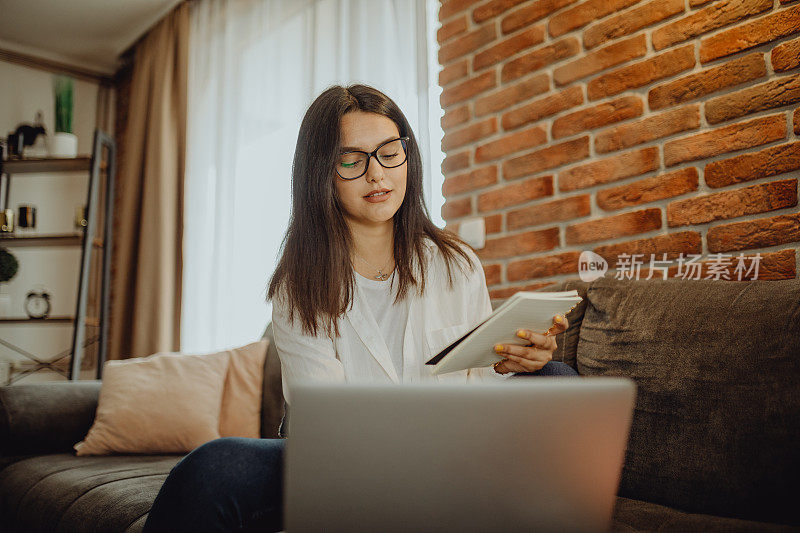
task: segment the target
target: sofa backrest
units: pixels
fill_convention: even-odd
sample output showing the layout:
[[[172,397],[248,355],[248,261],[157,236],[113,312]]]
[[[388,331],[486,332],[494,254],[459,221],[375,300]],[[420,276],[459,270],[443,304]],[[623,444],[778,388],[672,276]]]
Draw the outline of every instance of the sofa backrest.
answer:
[[[694,512],[773,522],[800,524],[797,502],[800,496],[800,280],[734,282],[707,280],[618,280],[602,277],[586,287],[586,306],[581,320],[576,357],[578,371],[585,376],[627,376],[637,382],[638,393],[619,494]]]
[[[73,445],[85,437],[94,420],[102,382],[98,380],[82,380],[78,381],[55,381],[14,384],[0,387],[0,457],[46,453],[74,452]]]

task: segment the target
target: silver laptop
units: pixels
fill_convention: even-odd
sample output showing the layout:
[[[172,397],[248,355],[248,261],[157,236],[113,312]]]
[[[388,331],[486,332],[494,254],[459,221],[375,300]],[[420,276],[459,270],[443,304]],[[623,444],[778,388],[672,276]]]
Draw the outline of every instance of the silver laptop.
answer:
[[[285,524],[287,533],[357,531],[381,532],[552,531],[600,531],[609,528],[635,400],[635,383],[625,378],[547,378],[518,379],[492,384],[433,383],[394,385],[299,385],[292,389],[291,430],[287,443],[285,470]]]

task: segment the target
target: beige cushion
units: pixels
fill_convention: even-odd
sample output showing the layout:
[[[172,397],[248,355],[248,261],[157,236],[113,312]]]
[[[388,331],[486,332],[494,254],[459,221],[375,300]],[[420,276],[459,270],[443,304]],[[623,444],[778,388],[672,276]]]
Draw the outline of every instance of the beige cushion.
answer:
[[[74,446],[78,455],[100,455],[114,453],[187,453],[203,443],[224,436],[259,437],[263,365],[269,341],[263,340],[238,348],[207,354],[159,353],[147,357],[108,361],[105,365],[95,420],[86,437]]]
[[[219,437],[219,416],[225,378],[230,354],[222,352],[202,357],[168,353],[155,354],[147,357],[108,361],[104,367],[103,378],[95,420],[85,439],[73,446],[78,455],[99,455],[113,453],[185,453],[206,442]]]
[[[221,437],[239,437],[260,438],[261,422],[262,394],[265,358],[269,344],[268,340],[261,340],[250,344],[224,352],[229,354],[230,362],[223,391],[219,425],[219,432]]]

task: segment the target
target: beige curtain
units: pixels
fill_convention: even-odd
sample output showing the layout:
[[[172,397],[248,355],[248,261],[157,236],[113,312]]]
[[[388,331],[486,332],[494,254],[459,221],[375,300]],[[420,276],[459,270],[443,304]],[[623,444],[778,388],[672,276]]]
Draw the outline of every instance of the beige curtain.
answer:
[[[161,351],[178,351],[180,346],[180,320],[182,273],[182,233],[186,131],[189,3],[181,4],[145,35],[135,47],[129,77],[123,76],[117,117],[122,130],[118,137],[119,151],[114,223],[109,344],[108,359],[144,356]]]

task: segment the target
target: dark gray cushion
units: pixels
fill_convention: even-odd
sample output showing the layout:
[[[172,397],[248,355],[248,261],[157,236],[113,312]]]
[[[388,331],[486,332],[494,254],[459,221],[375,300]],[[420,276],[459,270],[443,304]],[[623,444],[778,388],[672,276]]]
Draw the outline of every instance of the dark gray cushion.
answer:
[[[737,282],[702,280],[669,280],[629,281],[601,278],[589,286],[577,354],[580,374],[627,376],[638,382],[638,396],[619,494],[684,510],[761,521],[800,524],[800,391],[800,280]]]
[[[555,337],[557,347],[553,354],[553,360],[563,362],[570,365],[577,370],[577,350],[581,325],[587,304],[586,295],[589,285],[589,283],[578,280],[566,280],[554,285],[547,286],[538,290],[541,292],[548,292],[576,290],[583,300],[576,305],[567,315],[568,325],[568,329]]]
[[[73,445],[84,438],[94,420],[101,384],[99,380],[71,381],[22,384],[0,387],[0,454],[4,456],[22,454],[49,453],[72,450]]]
[[[283,418],[285,405],[282,388],[280,362],[272,335],[272,328],[270,322],[261,338],[269,340],[269,344],[265,361],[262,394],[261,423],[261,438],[278,438],[280,425]]]
[[[4,531],[77,533],[84,532],[124,532],[148,513],[161,486],[172,468],[184,456],[175,455],[75,456],[70,454],[55,454],[23,459],[5,467],[0,473],[0,521]],[[141,528],[142,522],[130,529]]]

